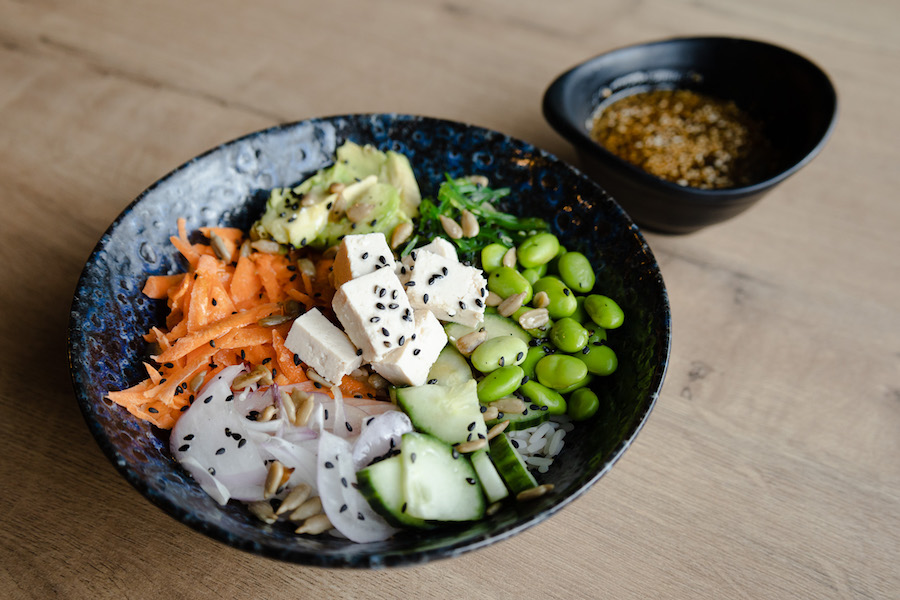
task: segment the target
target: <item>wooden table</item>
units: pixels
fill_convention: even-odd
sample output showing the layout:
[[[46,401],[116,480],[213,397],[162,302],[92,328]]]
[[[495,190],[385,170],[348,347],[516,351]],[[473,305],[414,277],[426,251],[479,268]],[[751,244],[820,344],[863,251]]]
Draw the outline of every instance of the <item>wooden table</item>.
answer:
[[[363,598],[897,598],[900,594],[900,363],[900,168],[900,4],[890,1],[811,0],[689,2],[685,0],[536,2],[384,0],[380,2],[166,0],[120,3],[86,0],[64,2],[0,0],[0,311],[0,598]],[[209,540],[150,505],[116,473],[92,440],[73,397],[64,355],[70,298],[82,266],[103,230],[132,198],[161,175],[209,147],[256,129],[307,117],[354,112],[407,112],[465,121],[504,131],[573,161],[573,153],[542,119],[539,100],[555,75],[590,55],[635,42],[689,34],[728,34],[774,41],[812,58],[831,75],[839,91],[842,116],[832,138],[818,159],[734,221],[685,236],[647,235],[669,285],[674,323],[673,353],[663,393],[647,425],[621,462],[589,492],[553,518],[514,538],[459,558],[418,567],[369,573],[306,568],[255,557]]]

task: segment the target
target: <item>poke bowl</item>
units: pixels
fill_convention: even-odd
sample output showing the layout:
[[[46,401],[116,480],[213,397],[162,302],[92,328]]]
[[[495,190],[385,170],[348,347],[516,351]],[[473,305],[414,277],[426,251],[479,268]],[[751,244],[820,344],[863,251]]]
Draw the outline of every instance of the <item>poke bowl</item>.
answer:
[[[507,538],[553,515],[596,483],[625,452],[645,422],[662,388],[670,350],[671,327],[668,299],[658,265],[637,227],[603,189],[572,167],[525,142],[472,125],[426,117],[394,114],[360,114],[310,119],[255,132],[212,149],[170,172],[138,196],[105,231],[86,263],[73,298],[68,334],[69,363],[75,394],[87,424],[101,449],[123,477],[152,503],[194,530],[241,550],[284,561],[321,567],[376,568],[418,564],[467,552]],[[172,456],[168,431],[137,418],[107,397],[108,391],[125,389],[147,376],[144,363],[151,354],[143,335],[166,320],[166,302],[147,298],[141,291],[149,276],[174,274],[184,270],[170,241],[180,218],[189,230],[225,226],[248,230],[264,210],[267,190],[295,184],[334,162],[335,149],[348,140],[408,156],[423,197],[433,197],[444,180],[476,174],[510,190],[499,208],[515,215],[542,217],[568,250],[584,253],[596,271],[596,290],[616,299],[626,316],[623,326],[608,333],[616,346],[619,366],[613,374],[590,383],[600,402],[596,413],[572,428],[552,466],[537,479],[552,490],[529,502],[503,502],[491,516],[429,529],[405,529],[380,542],[355,543],[338,535],[297,535],[291,525],[262,523],[240,502],[217,503]]]

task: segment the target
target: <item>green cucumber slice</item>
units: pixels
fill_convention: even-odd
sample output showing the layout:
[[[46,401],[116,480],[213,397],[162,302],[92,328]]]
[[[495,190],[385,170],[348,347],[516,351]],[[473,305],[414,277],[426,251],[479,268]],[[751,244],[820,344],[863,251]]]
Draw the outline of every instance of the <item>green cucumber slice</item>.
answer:
[[[471,368],[468,362],[465,358],[454,346],[448,344],[443,349],[431,367],[426,379],[440,385],[452,386],[465,383],[469,380],[473,379]]]
[[[484,316],[484,321],[482,325],[487,335],[487,339],[507,335],[516,337],[527,343],[533,338],[514,321],[493,312],[486,312]],[[444,327],[446,333],[451,344],[456,347],[458,339],[478,329],[455,323],[447,323]]]
[[[496,419],[488,420],[485,425],[489,429],[495,425],[506,420],[511,421],[506,430],[512,431],[525,429],[536,426],[549,419],[549,411],[545,410],[534,410],[528,405],[522,414],[505,413]]]
[[[509,493],[503,481],[486,450],[482,449],[471,454],[470,459],[478,477],[488,502],[493,503],[508,497]]]
[[[514,447],[505,433],[501,433],[492,439],[490,443],[490,451],[494,464],[510,491],[514,494],[537,486],[537,482],[526,466],[521,456]]]
[[[464,521],[481,519],[484,515],[485,501],[477,474],[468,457],[455,451],[451,446],[432,436],[420,433],[403,434],[400,458],[402,462],[402,485],[405,513],[416,518],[432,521]]]
[[[377,462],[357,472],[357,481],[360,491],[375,511],[385,518],[390,524],[399,527],[408,526],[420,528],[429,526],[424,520],[416,518],[404,512],[403,505],[405,501],[402,482],[403,468],[401,457],[397,455]]]
[[[398,388],[396,392],[398,405],[406,412],[416,429],[430,434],[449,444],[454,444],[486,436],[487,432],[477,395],[477,384],[473,378],[462,384],[453,386],[445,386],[436,384]]]

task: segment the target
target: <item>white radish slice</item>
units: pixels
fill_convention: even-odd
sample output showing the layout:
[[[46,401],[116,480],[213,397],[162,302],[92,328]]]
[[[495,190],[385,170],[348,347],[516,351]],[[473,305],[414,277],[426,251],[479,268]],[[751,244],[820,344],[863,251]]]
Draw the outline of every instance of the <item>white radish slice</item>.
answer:
[[[262,500],[267,468],[256,444],[245,425],[248,421],[234,406],[234,395],[230,388],[231,382],[244,369],[241,365],[225,368],[196,395],[196,400],[175,424],[170,435],[170,448],[174,458],[183,464],[187,458],[193,459],[209,474],[215,477],[217,482],[226,487],[230,496],[238,500],[251,501]]]
[[[261,453],[279,461],[285,466],[294,470],[285,486],[286,490],[301,483],[306,483],[315,488],[317,484],[317,473],[316,454],[299,445],[277,437],[270,437],[260,445]]]
[[[320,433],[318,452],[318,468],[317,485],[324,512],[338,531],[354,542],[363,543],[385,540],[398,531],[386,523],[383,518],[374,511],[356,488],[356,477],[350,442],[324,430]]]
[[[413,431],[412,423],[406,414],[400,411],[389,411],[376,416],[367,417],[363,422],[362,430],[353,447],[353,460],[355,469],[358,470],[368,465],[376,458],[385,455],[395,448],[399,448],[401,439],[403,434]]]
[[[188,472],[198,483],[203,491],[213,498],[215,501],[224,506],[230,500],[230,495],[226,487],[213,476],[198,461],[191,457],[185,457],[181,462],[182,465]]]

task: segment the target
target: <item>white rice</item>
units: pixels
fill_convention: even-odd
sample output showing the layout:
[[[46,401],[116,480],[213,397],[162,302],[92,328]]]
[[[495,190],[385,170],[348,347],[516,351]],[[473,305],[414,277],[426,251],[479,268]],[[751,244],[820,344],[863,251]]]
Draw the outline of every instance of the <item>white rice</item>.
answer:
[[[536,470],[541,473],[546,473],[552,464],[554,459],[562,450],[566,433],[575,428],[567,416],[552,416],[551,419],[541,424],[531,428],[515,431],[508,431],[507,434],[529,469]]]

